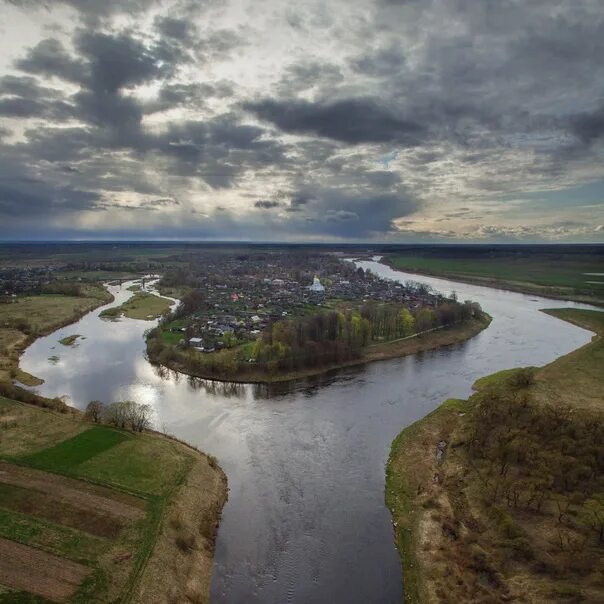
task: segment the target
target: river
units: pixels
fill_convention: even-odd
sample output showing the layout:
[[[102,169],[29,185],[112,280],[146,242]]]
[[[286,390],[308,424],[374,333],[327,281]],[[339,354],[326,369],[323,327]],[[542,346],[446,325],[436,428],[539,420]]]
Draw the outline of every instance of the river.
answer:
[[[527,365],[542,365],[590,341],[591,333],[539,312],[545,307],[586,307],[581,305],[395,271],[373,260],[357,264],[390,279],[423,281],[446,293],[455,290],[460,298],[476,300],[494,318],[490,327],[469,341],[440,350],[340,371],[319,378],[273,388],[212,382],[156,370],[145,360],[143,334],[153,323],[128,319],[113,322],[99,319],[99,308],[77,322],[33,343],[22,356],[21,368],[46,380],[36,391],[48,396],[67,395],[69,403],[82,409],[92,399],[106,401],[132,399],[154,405],[156,426],[216,456],[228,477],[230,491],[218,535],[211,602],[232,604],[399,603],[402,598],[401,574],[389,513],[383,504],[384,468],[392,439],[406,426],[430,412],[448,397],[468,397],[474,379],[504,368]],[[109,287],[119,304],[131,295],[126,285]],[[74,333],[86,336],[73,347],[62,346],[57,340]]]

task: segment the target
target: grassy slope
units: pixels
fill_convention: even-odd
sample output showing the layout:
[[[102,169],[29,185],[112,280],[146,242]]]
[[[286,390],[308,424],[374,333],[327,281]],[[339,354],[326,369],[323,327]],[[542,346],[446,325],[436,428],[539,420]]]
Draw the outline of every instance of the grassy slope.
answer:
[[[81,586],[73,602],[102,602],[124,597],[124,601],[131,599],[154,577],[149,576],[139,585],[143,571],[154,550],[168,508],[184,496],[194,502],[195,507],[210,511],[205,523],[192,526],[186,522],[161,541],[162,553],[171,559],[178,557],[180,550],[175,541],[183,530],[197,536],[194,551],[200,566],[188,570],[199,573],[205,589],[209,589],[214,532],[226,494],[226,479],[213,460],[181,443],[153,433],[136,435],[103,426],[91,426],[78,419],[5,399],[0,399],[0,458],[22,465],[85,480],[83,488],[95,489],[94,484],[107,486],[118,501],[128,493],[141,501],[147,511],[144,519],[123,529],[113,541],[96,537],[84,531],[67,527],[56,521],[56,514],[46,517],[38,510],[33,517],[24,505],[31,497],[26,490],[0,483],[0,536],[88,564],[94,569],[92,579]],[[165,585],[177,594],[184,590],[184,585],[173,585],[169,576],[165,578]],[[124,558],[116,572],[115,556]],[[196,468],[196,477],[190,477],[191,468]],[[38,494],[37,505],[45,499]],[[193,488],[186,486],[189,481],[195,483]]]
[[[100,316],[107,317],[118,317],[123,315],[129,318],[143,320],[151,320],[155,319],[164,313],[170,308],[172,301],[168,299],[144,292],[136,292],[134,296],[118,307],[113,307],[102,312]]]
[[[443,441],[454,447],[456,438],[463,443],[463,433],[473,406],[481,404],[485,397],[510,397],[514,378],[521,370],[507,370],[478,380],[474,387],[479,391],[467,401],[449,400],[431,414],[402,431],[393,443],[386,473],[386,502],[393,516],[396,540],[403,568],[406,603],[437,602],[456,597],[455,593],[444,591],[439,572],[450,580],[459,589],[480,590],[481,586],[470,585],[470,577],[479,565],[484,565],[478,574],[496,583],[500,580],[499,568],[489,568],[485,561],[497,549],[494,545],[497,538],[489,534],[494,518],[480,517],[484,511],[476,502],[481,499],[485,487],[477,478],[473,461],[454,450],[444,462],[436,459],[437,443]],[[535,384],[527,387],[525,396],[539,405],[538,409],[556,405],[570,405],[577,414],[570,417],[590,419],[595,412],[599,418],[604,411],[604,396],[603,347],[601,335],[604,331],[604,312],[565,309],[545,311],[598,333],[591,343],[535,371]],[[490,601],[501,601],[510,595],[508,585],[522,588],[525,601],[577,602],[604,595],[590,591],[586,596],[579,585],[547,582],[521,564],[505,568],[509,575],[497,588],[501,592]],[[528,542],[541,554],[550,545],[542,540],[552,525],[537,516],[528,515],[515,524],[507,519],[518,533],[513,536],[520,543],[533,533]],[[470,527],[482,525],[483,541],[472,535],[473,543],[462,553],[462,545],[443,537],[442,518],[458,516]],[[455,566],[461,561],[462,572],[455,578]],[[470,599],[466,590],[463,601],[483,601]]]
[[[586,259],[574,260],[519,258],[491,258],[479,259],[426,257],[411,255],[393,255],[385,259],[393,268],[454,279],[474,283],[488,285],[497,285],[511,290],[566,299],[604,303],[604,284],[588,283],[592,281],[604,281],[604,277],[588,276],[583,273],[604,272],[600,261]]]

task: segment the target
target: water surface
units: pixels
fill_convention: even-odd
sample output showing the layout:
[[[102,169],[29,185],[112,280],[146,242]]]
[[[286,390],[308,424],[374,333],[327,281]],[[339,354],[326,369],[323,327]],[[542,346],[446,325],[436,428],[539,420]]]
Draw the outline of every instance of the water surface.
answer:
[[[113,401],[128,398],[154,405],[156,425],[216,456],[228,476],[230,492],[218,536],[212,602],[233,604],[394,603],[402,600],[400,564],[394,544],[390,517],[383,499],[384,467],[392,440],[403,427],[426,415],[448,397],[468,397],[474,379],[504,368],[527,365],[541,365],[590,341],[591,333],[539,312],[543,307],[586,307],[581,305],[395,271],[375,261],[357,263],[390,279],[423,281],[446,293],[456,290],[459,298],[476,300],[494,317],[491,326],[470,341],[436,351],[345,370],[313,380],[271,388],[206,381],[156,370],[145,360],[143,334],[153,323],[127,319],[111,323],[98,318],[100,308],[74,324],[38,340],[22,355],[22,368],[47,381],[36,390],[48,396],[67,395],[70,403],[82,409],[89,400]],[[57,340],[74,333],[86,336],[73,347],[63,347]],[[123,287],[110,287],[118,305],[131,294]],[[47,360],[55,354],[60,360],[54,365]]]

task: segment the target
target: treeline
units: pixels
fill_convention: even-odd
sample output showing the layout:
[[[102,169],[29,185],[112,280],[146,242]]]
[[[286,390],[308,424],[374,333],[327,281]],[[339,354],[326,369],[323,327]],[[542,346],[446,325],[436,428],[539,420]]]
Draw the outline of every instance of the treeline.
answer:
[[[434,308],[425,307],[413,312],[401,305],[370,302],[364,304],[359,309],[343,312],[335,310],[317,312],[300,318],[279,320],[271,324],[252,346],[230,349],[208,354],[201,354],[171,346],[161,339],[161,326],[149,332],[147,338],[147,352],[150,360],[158,364],[180,369],[190,374],[208,376],[214,375],[227,376],[235,373],[293,371],[346,362],[360,357],[364,347],[373,342],[391,341],[438,328],[460,324],[481,315],[480,305],[471,302],[459,303],[454,300],[449,300]],[[177,309],[176,315],[188,312],[187,305],[194,306],[197,302],[194,295]]]
[[[131,429],[132,431],[141,432],[150,426],[153,410],[151,405],[138,403],[130,400],[113,402],[106,405],[100,401],[96,400],[90,402],[87,406],[85,412],[86,419],[98,423],[103,423],[123,429]]]
[[[406,337],[436,328],[449,326],[465,322],[481,311],[477,304],[469,302],[462,304],[455,301],[446,302],[435,308],[424,307],[413,313],[404,306],[393,304],[382,304],[371,301],[361,306],[359,310],[342,312],[335,310],[317,313],[300,318],[277,321],[268,328],[260,339],[255,343],[253,357],[256,362],[267,364],[268,371],[310,368],[323,364],[338,363],[358,357],[362,349],[372,341],[386,341]]]

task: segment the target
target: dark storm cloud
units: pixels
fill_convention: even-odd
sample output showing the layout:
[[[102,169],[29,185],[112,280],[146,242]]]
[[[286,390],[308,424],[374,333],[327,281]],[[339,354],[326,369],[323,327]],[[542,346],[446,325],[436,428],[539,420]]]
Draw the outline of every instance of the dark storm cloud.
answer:
[[[379,234],[395,232],[394,219],[414,213],[419,206],[412,197],[405,193],[391,193],[380,195],[360,193],[353,188],[340,189],[318,186],[313,186],[298,195],[309,200],[299,206],[299,211],[290,214],[292,229],[342,238],[357,239],[371,238]]]
[[[54,76],[67,81],[81,83],[85,78],[85,66],[78,60],[73,58],[69,55],[61,42],[52,38],[40,41],[37,45],[30,49],[24,58],[20,59],[16,62],[16,67],[25,72],[50,77]]]
[[[604,105],[591,112],[585,112],[574,116],[569,120],[570,130],[582,143],[588,146],[604,136]]]
[[[374,99],[355,98],[331,102],[315,103],[300,100],[282,101],[268,99],[261,101],[247,103],[243,106],[263,120],[271,122],[285,132],[311,134],[351,144],[387,142],[396,143],[402,146],[416,146],[427,133],[422,125],[410,119],[397,116]]]
[[[90,33],[84,32],[76,39],[77,50],[88,59],[89,77],[88,83],[92,90],[105,93],[115,93],[125,87],[133,86],[170,75],[175,67],[174,63],[165,62],[163,57],[157,54],[157,47],[148,46],[124,33],[113,35],[98,33]]]
[[[61,121],[74,116],[74,107],[63,99],[64,95],[58,90],[39,85],[36,79],[31,77],[4,76],[0,81],[0,115],[7,117],[22,118],[35,117]]]

